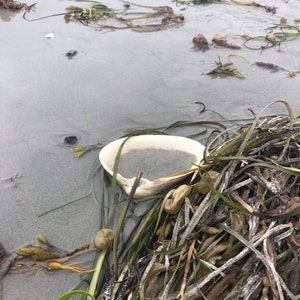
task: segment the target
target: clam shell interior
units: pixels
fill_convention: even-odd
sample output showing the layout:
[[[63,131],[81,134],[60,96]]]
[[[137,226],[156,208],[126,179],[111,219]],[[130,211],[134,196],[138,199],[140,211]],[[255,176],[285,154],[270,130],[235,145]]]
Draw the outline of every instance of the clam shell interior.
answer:
[[[139,171],[143,172],[143,176],[135,193],[133,198],[141,198],[157,194],[173,186],[190,174],[194,172],[196,168],[192,164],[199,164],[203,157],[205,147],[197,141],[183,137],[166,135],[141,135],[128,138],[122,138],[114,141],[108,144],[100,151],[99,158],[102,165],[107,172],[113,176],[113,170],[116,157],[122,143],[126,140],[123,146],[118,167],[117,181],[128,195],[134,183],[135,177]]]

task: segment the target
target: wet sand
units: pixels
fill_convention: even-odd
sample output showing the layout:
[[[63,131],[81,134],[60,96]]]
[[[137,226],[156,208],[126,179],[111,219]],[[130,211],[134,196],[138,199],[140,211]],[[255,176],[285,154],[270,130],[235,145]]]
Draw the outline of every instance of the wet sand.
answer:
[[[257,8],[224,3],[195,6],[177,6],[170,1],[152,3],[144,1],[148,5],[168,5],[174,8],[175,13],[182,13],[185,17],[184,25],[163,31],[147,33],[134,32],[129,30],[113,31],[108,30],[96,31],[77,23],[66,24],[62,16],[28,23],[22,17],[22,13],[10,13],[0,9],[0,66],[0,144],[1,153],[0,160],[0,241],[8,253],[33,242],[39,232],[57,246],[70,251],[91,241],[100,224],[97,201],[91,197],[41,217],[44,212],[87,194],[91,186],[90,174],[98,164],[98,151],[92,152],[78,159],[73,156],[71,148],[64,145],[63,138],[68,135],[77,135],[80,145],[107,143],[122,136],[130,128],[164,126],[179,120],[213,120],[221,118],[211,111],[200,115],[201,108],[194,101],[203,101],[209,110],[218,112],[228,119],[252,118],[249,107],[258,112],[267,104],[276,100],[285,100],[299,109],[300,75],[289,79],[286,72],[271,73],[234,58],[234,63],[245,76],[244,80],[233,78],[212,78],[204,74],[214,68],[219,54],[224,61],[233,50],[213,47],[207,52],[193,51],[193,37],[202,32],[210,41],[216,32],[222,35],[239,34],[257,35],[264,33],[264,29],[277,23],[283,15],[292,23],[300,7],[299,0],[284,1],[274,0],[265,3],[279,7],[274,15]],[[37,275],[28,277],[13,275],[6,276],[3,281],[3,299],[54,299],[74,286],[79,282],[79,275],[61,271],[51,276],[42,272]],[[265,61],[295,70],[300,69],[300,38],[265,51],[254,51],[243,48],[238,52],[252,61]],[[71,1],[53,1],[47,0],[37,4],[36,12],[29,14],[31,18],[62,12]],[[274,105],[265,114],[286,113],[282,105]],[[73,48],[79,53],[70,61],[65,54]],[[55,39],[44,38],[49,33],[55,33]],[[240,38],[232,41],[243,46]],[[11,176],[13,180],[5,180]]]
[[[132,178],[136,176],[139,171],[143,173],[143,177],[151,181],[160,178],[176,173],[184,171],[192,167],[192,163],[196,163],[198,158],[194,155],[181,151],[171,151],[159,149],[148,149],[146,150],[135,150],[125,153],[121,156],[118,168],[118,172],[125,178]]]

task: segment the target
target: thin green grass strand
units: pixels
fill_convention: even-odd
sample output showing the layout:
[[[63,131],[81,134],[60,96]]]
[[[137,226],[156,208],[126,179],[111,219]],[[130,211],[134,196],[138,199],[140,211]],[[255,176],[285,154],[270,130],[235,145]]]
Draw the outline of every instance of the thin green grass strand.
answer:
[[[73,295],[79,295],[77,294],[89,296],[90,300],[96,300],[94,296],[88,292],[84,290],[74,290],[69,292],[68,292],[58,297],[56,300],[63,300],[67,299]]]

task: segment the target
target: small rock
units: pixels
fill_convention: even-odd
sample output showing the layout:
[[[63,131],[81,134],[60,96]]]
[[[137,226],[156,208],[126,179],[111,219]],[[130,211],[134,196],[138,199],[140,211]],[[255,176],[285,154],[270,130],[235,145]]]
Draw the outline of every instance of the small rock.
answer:
[[[63,141],[64,141],[65,144],[71,145],[75,145],[77,143],[78,139],[76,136],[66,136]]]
[[[66,56],[70,59],[72,59],[76,54],[77,56],[78,51],[77,53],[77,50],[69,50],[66,54]]]

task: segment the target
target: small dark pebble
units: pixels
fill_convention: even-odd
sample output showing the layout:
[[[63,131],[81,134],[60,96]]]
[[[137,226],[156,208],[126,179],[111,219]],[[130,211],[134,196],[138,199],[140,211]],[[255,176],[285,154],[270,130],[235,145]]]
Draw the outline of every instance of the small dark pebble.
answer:
[[[64,139],[64,143],[69,145],[73,145],[77,143],[78,139],[76,136],[66,136]]]
[[[66,56],[70,59],[72,59],[76,54],[77,56],[77,50],[69,50],[66,54]]]

